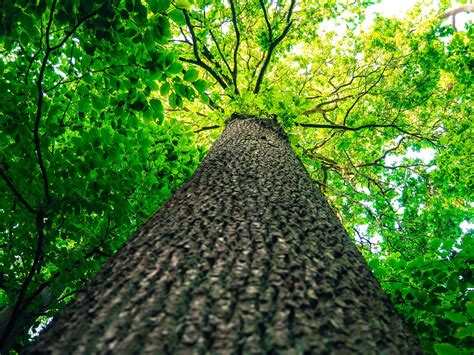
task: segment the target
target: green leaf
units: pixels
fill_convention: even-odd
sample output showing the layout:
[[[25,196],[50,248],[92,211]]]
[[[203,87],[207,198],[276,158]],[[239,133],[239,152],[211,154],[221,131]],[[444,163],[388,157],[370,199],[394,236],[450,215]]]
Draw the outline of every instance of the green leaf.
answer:
[[[170,30],[170,24],[168,18],[164,16],[158,15],[154,17],[153,32],[153,33],[157,41],[161,44],[165,44],[170,36],[171,35]]]
[[[147,3],[150,9],[153,13],[157,13],[166,11],[169,7],[171,2],[170,0],[147,0]]]
[[[83,96],[79,101],[78,106],[78,110],[81,112],[88,112],[90,105],[90,100],[88,96]]]
[[[169,104],[171,107],[171,108],[175,109],[177,106],[177,96],[173,93],[171,93],[168,99]]]
[[[468,313],[470,316],[470,317],[474,318],[474,302],[472,301],[468,301],[466,304],[466,306]]]
[[[438,355],[454,355],[461,354],[456,347],[448,343],[439,343],[434,345],[435,350]]]
[[[79,94],[84,96],[88,94],[89,92],[89,86],[87,85],[80,85],[77,89],[77,91]]]
[[[173,75],[176,74],[177,74],[182,71],[182,64],[178,62],[174,62],[167,70],[168,73]]]
[[[98,112],[102,111],[106,106],[107,104],[106,100],[104,100],[104,98],[94,95],[92,95],[91,98],[92,105],[94,109]]]
[[[181,11],[177,9],[174,9],[168,13],[168,15],[177,25],[182,26],[186,25],[185,18],[182,12],[183,11]]]
[[[165,82],[161,85],[160,89],[160,93],[162,96],[166,96],[169,92],[171,87],[171,84],[169,82]]]
[[[153,109],[153,111],[157,114],[162,113],[163,111],[163,106],[161,101],[157,99],[151,99],[150,102],[150,104]]]
[[[186,81],[191,82],[195,82],[198,78],[199,74],[198,70],[194,69],[195,68],[191,68],[187,70],[183,78]]]
[[[193,82],[193,86],[201,93],[202,93],[207,89],[208,85],[206,81],[202,79],[200,79]]]
[[[192,6],[191,3],[187,0],[176,0],[175,5],[177,8],[181,9],[190,10]]]
[[[145,45],[148,50],[153,50],[155,46],[155,44],[152,31],[148,29],[148,30],[145,31],[144,37],[144,41]]]
[[[201,93],[200,97],[202,102],[206,104],[208,104],[210,101],[209,96],[207,94],[203,93]]]
[[[447,318],[455,323],[464,323],[468,321],[467,317],[460,313],[451,311],[449,311],[445,313],[446,317]]]
[[[472,324],[467,325],[469,326],[463,327],[457,330],[455,336],[457,337],[455,338],[463,339],[467,337],[474,337],[474,323]]]

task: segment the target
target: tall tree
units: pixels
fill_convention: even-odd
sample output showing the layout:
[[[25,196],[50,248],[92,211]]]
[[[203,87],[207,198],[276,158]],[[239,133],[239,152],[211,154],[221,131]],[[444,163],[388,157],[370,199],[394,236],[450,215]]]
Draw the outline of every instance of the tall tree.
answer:
[[[2,348],[20,350],[76,293],[125,242],[146,217],[152,215],[181,183],[189,178],[223,128],[225,119],[235,111],[261,117],[276,116],[295,152],[332,207],[396,307],[415,330],[427,353],[471,352],[474,315],[471,261],[474,247],[468,222],[472,212],[472,144],[466,144],[472,135],[472,24],[463,29],[458,14],[456,27],[439,17],[452,12],[442,0],[440,8],[418,4],[402,18],[374,17],[372,26],[363,21],[368,2],[318,1],[204,1],[110,0],[106,1],[44,0],[8,2],[2,6],[0,26],[0,67],[2,92],[0,119],[0,329]]]
[[[106,263],[102,270],[66,310],[27,352],[38,353],[106,353],[179,353],[191,350],[200,353],[224,352],[233,353],[264,353],[268,352],[323,353],[337,351],[355,353],[420,353],[416,339],[403,324],[360,254],[320,192],[294,153],[278,123],[261,119],[234,115],[224,131],[194,175],[138,232],[124,248]]]

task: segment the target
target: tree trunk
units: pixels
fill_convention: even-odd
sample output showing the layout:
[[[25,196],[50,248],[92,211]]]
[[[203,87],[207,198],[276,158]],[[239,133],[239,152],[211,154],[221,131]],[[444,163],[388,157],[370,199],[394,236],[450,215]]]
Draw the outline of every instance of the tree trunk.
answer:
[[[281,128],[273,121],[235,115],[229,121],[225,130],[191,180],[179,189],[160,211],[145,224],[123,249],[107,262],[99,273],[26,352],[49,352],[55,354],[124,353],[252,353],[281,352],[287,354],[355,353],[370,354],[420,353],[417,341],[397,314],[355,246],[296,156]]]

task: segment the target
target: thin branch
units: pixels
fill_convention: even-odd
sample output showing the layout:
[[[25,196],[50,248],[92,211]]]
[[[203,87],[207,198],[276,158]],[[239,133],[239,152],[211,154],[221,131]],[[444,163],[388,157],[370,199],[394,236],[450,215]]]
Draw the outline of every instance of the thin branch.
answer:
[[[31,213],[36,215],[37,212],[32,208],[30,204],[26,201],[16,188],[11,180],[6,173],[5,168],[4,170],[4,165],[3,163],[0,167],[0,174],[3,179],[14,195],[27,210]]]
[[[54,46],[50,47],[50,50],[53,51],[59,48],[65,44],[65,43],[77,29],[79,27],[86,21],[99,13],[100,9],[97,10],[87,15],[78,21],[73,27],[66,35],[61,41],[61,42]],[[47,44],[49,41],[48,36],[47,38]],[[46,45],[49,47],[49,44]]]
[[[210,130],[218,128],[220,128],[220,126],[218,125],[215,125],[211,126],[203,127],[199,129],[193,131],[194,133],[198,133],[203,131]]]
[[[57,0],[53,0],[50,12],[50,14],[45,33],[46,43],[46,48],[45,55],[42,62],[37,82],[38,100],[33,132],[34,136],[34,144],[38,162],[42,176],[45,196],[47,202],[49,203],[51,199],[49,189],[48,179],[41,149],[39,134],[39,126],[42,114],[43,96],[43,80],[49,56],[52,50],[50,46],[49,36],[54,16],[54,12]]]
[[[392,152],[397,150],[401,145],[401,144],[405,138],[406,137],[402,137],[396,146],[388,149],[383,152],[382,156],[381,156],[369,163],[358,164],[356,167],[365,167],[369,166],[378,165],[377,163],[386,158],[387,155]]]
[[[181,33],[185,40],[183,41],[186,43],[192,46],[194,44],[190,41],[189,40],[183,30],[182,27],[179,27],[179,29]]]
[[[88,259],[95,255],[98,255],[106,257],[111,257],[112,255],[104,252],[100,249],[105,243],[110,232],[110,213],[107,217],[107,223],[105,231],[101,243],[97,246],[92,249],[84,255],[84,260]],[[70,268],[64,270],[55,272],[51,277],[40,285],[26,300],[24,303],[23,309],[27,305],[31,303],[38,295],[40,295],[43,290],[51,284],[53,280],[59,277],[63,274],[71,270]],[[72,267],[73,268],[80,265],[80,261],[76,261]]]
[[[200,60],[196,60],[188,59],[183,57],[179,57],[178,59],[183,62],[185,62],[193,64],[201,67],[207,71],[220,85],[224,90],[227,89],[227,85],[210,66]]]
[[[68,110],[72,103],[76,92],[79,85],[79,82],[76,82],[76,85],[74,89],[71,94],[71,97],[66,106],[65,110],[64,110],[60,120],[59,121],[59,125],[60,127],[64,125],[64,121]]]
[[[202,40],[198,38],[198,39],[202,46],[202,54],[215,68],[217,72],[221,74],[222,77],[229,86],[232,82],[231,78],[225,74],[222,67],[219,62],[215,60],[214,56],[206,45]]]
[[[135,64],[123,64],[119,65],[113,65],[103,68],[95,70],[88,70],[87,73],[90,74],[94,74],[102,72],[106,72],[111,69],[113,69],[125,67],[136,67],[140,68],[145,69],[143,66]],[[55,89],[60,85],[64,84],[78,81],[84,78],[84,74],[83,76],[77,77],[77,76],[71,79],[67,80],[70,76],[64,76],[66,77],[62,78],[55,84],[49,88],[44,90],[44,93],[47,93]]]
[[[199,49],[197,43],[197,38],[195,34],[193,25],[191,23],[188,11],[182,10],[185,18],[186,24],[190,33],[192,40],[193,48],[193,52],[196,60],[191,60],[180,57],[179,60],[187,62],[192,63],[201,67],[206,70],[210,74],[211,74],[224,90],[226,90],[228,86],[224,81],[210,66],[203,62],[199,54]]]
[[[337,98],[327,101],[320,103],[317,105],[312,109],[305,111],[303,114],[307,116],[318,112],[325,112],[332,111],[339,106],[336,105],[334,108],[328,109],[323,109],[322,107],[330,104],[339,102],[353,97],[355,95],[349,95],[341,98]],[[307,99],[311,99],[319,97],[317,95],[316,97],[307,98]]]
[[[224,63],[228,70],[231,75],[232,75],[232,71],[225,57],[222,52],[218,42],[212,31],[213,30],[209,30],[209,32],[215,44],[219,54]]]
[[[348,117],[351,111],[355,106],[360,99],[364,96],[368,94],[380,81],[383,77],[386,67],[384,67],[381,73],[377,79],[372,85],[356,98],[356,99],[350,107],[346,112],[344,117],[343,120],[343,125],[345,125]]]
[[[414,137],[421,139],[426,139],[426,138],[416,133],[411,133],[392,123],[390,124],[369,124],[363,125],[356,127],[350,127],[345,125],[331,124],[321,124],[303,123],[295,122],[295,125],[298,126],[308,128],[337,129],[347,131],[358,131],[363,129],[378,128],[393,128],[401,132]]]
[[[234,28],[236,39],[236,43],[234,48],[233,59],[233,67],[232,76],[234,84],[236,95],[239,95],[238,83],[237,79],[238,75],[238,68],[237,61],[238,51],[240,44],[240,32],[238,27],[234,1],[230,0],[230,5],[232,13],[232,20]]]
[[[40,38],[40,47],[29,61],[29,65],[25,74],[25,85],[29,84],[28,83],[29,72],[30,72],[32,66],[35,61],[41,50],[41,46],[42,38]]]

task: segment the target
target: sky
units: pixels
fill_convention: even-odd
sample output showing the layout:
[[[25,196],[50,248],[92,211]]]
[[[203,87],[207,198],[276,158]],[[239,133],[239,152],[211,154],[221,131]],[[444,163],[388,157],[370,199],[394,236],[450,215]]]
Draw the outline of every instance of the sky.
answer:
[[[368,7],[365,14],[366,16],[362,26],[367,29],[374,21],[376,14],[379,14],[385,17],[395,17],[402,18],[412,8],[413,8],[418,1],[416,0],[382,0],[379,4],[373,5]],[[346,28],[343,24],[334,19],[325,21],[320,28],[321,33],[330,31],[334,31],[342,37]],[[460,13],[456,15],[456,26],[457,30],[462,30],[467,21],[474,22],[474,12],[469,13]],[[437,10],[440,0],[424,0],[425,4],[422,6],[428,10],[432,8]],[[450,9],[460,6],[460,1],[451,0],[451,5]],[[452,20],[453,19],[449,18],[445,20],[445,24],[451,24]]]
[[[382,15],[386,17],[403,17],[406,13],[409,10],[415,5],[417,1],[413,0],[383,0],[380,4],[374,5],[369,7],[367,11],[366,16],[367,16],[365,25],[369,25],[373,20],[376,13],[380,13]],[[456,26],[459,30],[463,28],[465,23],[469,20],[474,21],[474,13],[460,13],[456,15]],[[431,3],[433,7],[437,7],[440,2],[436,0],[426,1],[427,7],[431,7],[427,4]],[[453,8],[460,6],[460,1],[451,1],[452,7]],[[451,19],[446,19],[447,23],[451,23]]]

